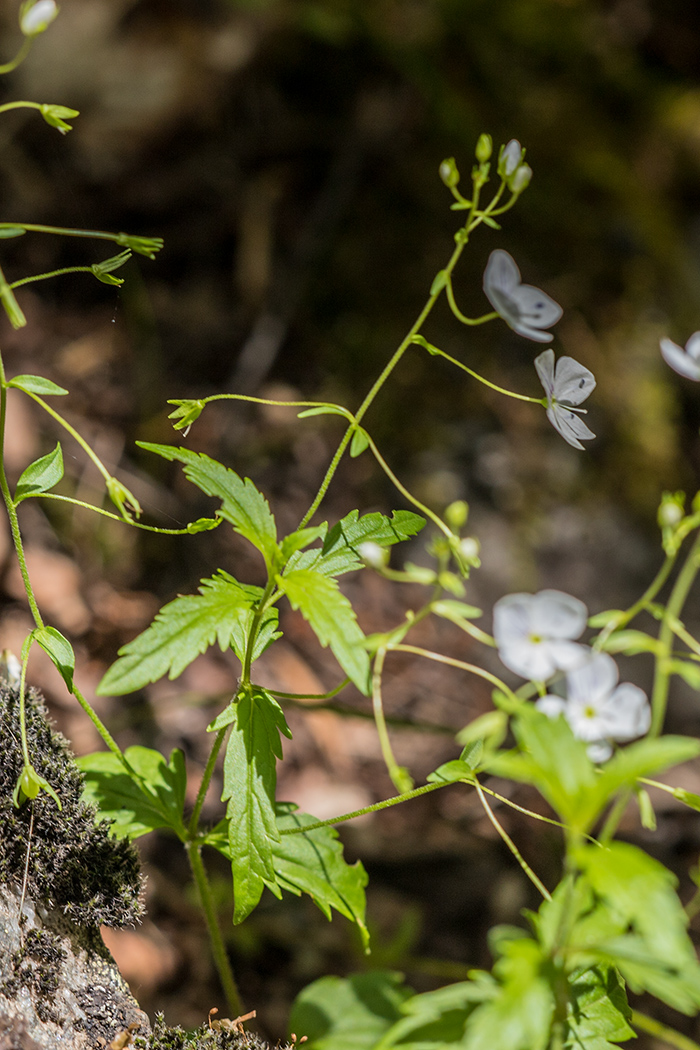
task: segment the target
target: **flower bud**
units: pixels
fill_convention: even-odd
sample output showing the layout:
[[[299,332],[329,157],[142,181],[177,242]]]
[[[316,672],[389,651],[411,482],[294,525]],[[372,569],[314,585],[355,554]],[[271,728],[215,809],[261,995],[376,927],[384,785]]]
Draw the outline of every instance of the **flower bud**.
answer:
[[[516,170],[508,184],[512,193],[519,194],[528,186],[531,180],[533,172],[529,165],[525,164],[521,164]]]
[[[63,134],[65,134],[72,129],[72,125],[67,122],[66,118],[71,119],[79,115],[79,111],[61,105],[53,104],[42,104],[40,107],[41,114],[46,123],[57,129]]]
[[[465,537],[459,541],[459,553],[468,563],[477,563],[479,558],[480,545],[478,539],[474,537]]]
[[[29,0],[20,7],[19,20],[21,32],[28,37],[33,37],[43,33],[59,14],[59,8],[54,0],[37,0],[33,2]]]
[[[454,158],[446,158],[441,164],[439,170],[440,177],[444,184],[449,188],[456,187],[460,180],[460,175]]]
[[[491,157],[493,145],[491,136],[483,132],[478,139],[475,152],[476,158],[480,163],[485,163]]]
[[[518,140],[512,139],[504,146],[501,149],[499,157],[498,172],[501,177],[507,180],[513,175],[520,164],[523,154],[523,150]]]
[[[467,520],[469,508],[467,502],[463,500],[457,500],[450,504],[445,511],[445,518],[449,526],[454,530],[458,530],[462,528]]]
[[[359,544],[356,552],[367,567],[379,570],[385,567],[389,559],[389,551],[372,541],[366,541]]]
[[[683,518],[685,513],[685,494],[681,491],[674,493],[667,492],[663,493],[662,500],[658,512],[658,523],[661,528],[673,528],[678,525]]]

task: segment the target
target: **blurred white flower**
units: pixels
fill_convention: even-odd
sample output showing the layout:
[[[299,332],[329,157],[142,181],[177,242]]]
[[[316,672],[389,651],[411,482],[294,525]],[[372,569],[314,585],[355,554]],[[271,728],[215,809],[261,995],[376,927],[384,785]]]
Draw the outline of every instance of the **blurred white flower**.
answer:
[[[28,37],[35,36],[45,31],[58,14],[59,10],[55,0],[36,0],[36,3],[24,3],[20,10],[20,28],[23,34]]]
[[[588,754],[592,761],[599,762],[607,760],[612,754],[611,742],[625,742],[645,734],[651,725],[651,708],[646,694],[638,687],[630,683],[618,685],[619,673],[614,660],[607,653],[593,652],[587,662],[567,673],[567,700],[549,694],[536,702],[536,707],[551,718],[563,715],[577,738],[588,743]]]
[[[501,661],[511,670],[525,678],[537,681],[546,681],[558,670],[569,670],[584,662],[588,651],[586,647],[573,641],[582,634],[587,622],[587,609],[583,602],[558,590],[545,590],[535,594],[520,593],[505,596],[494,605],[493,630]]]
[[[539,330],[556,323],[562,315],[562,308],[544,292],[532,286],[522,284],[520,272],[513,258],[503,250],[497,249],[491,253],[483,278],[484,292],[495,310],[516,333],[538,342],[550,342],[553,334]]]
[[[596,380],[591,371],[569,357],[561,357],[554,366],[554,350],[548,349],[539,355],[534,362],[538,375],[547,395],[547,416],[552,425],[569,444],[578,449],[584,448],[580,441],[594,438],[596,436],[577,414],[587,410],[574,407],[585,400],[596,386]]]
[[[389,552],[374,541],[364,541],[357,546],[357,553],[364,564],[368,567],[380,570],[385,567],[389,560]]]
[[[505,178],[508,178],[514,174],[520,163],[523,153],[521,145],[517,139],[511,139],[506,145],[501,148],[499,159],[499,173],[502,173]]]
[[[700,332],[695,332],[688,340],[684,349],[667,338],[661,339],[660,344],[661,354],[668,365],[679,374],[694,381],[700,381]]]

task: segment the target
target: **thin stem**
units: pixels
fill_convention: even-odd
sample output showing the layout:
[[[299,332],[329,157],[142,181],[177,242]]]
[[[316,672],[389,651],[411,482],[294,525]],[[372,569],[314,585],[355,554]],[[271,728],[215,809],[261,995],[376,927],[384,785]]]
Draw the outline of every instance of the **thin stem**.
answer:
[[[626,612],[622,613],[603,629],[593,644],[593,649],[601,649],[612,632],[625,626],[641,612],[654,598],[666,581],[676,560],[677,555],[673,554],[666,557],[655,577],[642,595]]]
[[[13,282],[8,286],[12,289],[31,283],[52,278],[61,275],[73,273],[93,273],[92,267],[88,266],[72,266],[45,273],[31,276]]]
[[[128,519],[102,508],[78,499],[50,492],[31,493],[24,496],[22,502],[28,499],[37,498],[53,500],[70,504],[85,509],[123,524],[140,529],[160,534],[175,535],[192,534],[188,526],[178,529],[163,528],[145,524],[132,519]]]
[[[29,101],[15,101],[0,105],[0,114],[14,109],[23,108],[29,108],[41,110],[41,104]],[[4,70],[0,67],[0,73]]]
[[[44,411],[59,423],[74,439],[93,462],[107,483],[113,477],[88,443],[68,421],[42,398],[29,390],[25,390],[24,392],[40,405]]]
[[[352,419],[352,413],[343,406],[331,402],[298,400],[281,400],[234,393],[211,395],[201,399],[203,405],[220,400],[238,400],[252,403],[272,406],[310,408],[329,408],[348,419]],[[179,399],[170,399],[167,404],[174,404],[179,403]],[[200,398],[196,403],[200,403]]]
[[[462,323],[469,326],[475,326],[483,324],[498,317],[498,313],[493,311],[475,319],[472,319],[463,314],[457,305],[454,296],[451,279],[446,282],[445,289],[448,301],[453,314]]]
[[[498,821],[490,807],[478,780],[474,777],[474,785],[488,818],[518,862],[527,876],[546,900],[551,901],[551,895],[539,878],[526,862],[510,837]]]
[[[133,776],[133,771],[126,760],[123,753],[105,725],[77,687],[73,681],[72,689],[72,693],[85,713],[93,724],[102,739],[110,751],[118,757]]]
[[[210,886],[201,855],[201,847],[193,842],[189,842],[186,848],[191,869],[198,891],[207,926],[212,953],[214,961],[231,1016],[236,1017],[243,1013],[241,1000],[219,925]]]
[[[103,239],[121,243],[118,238],[124,235],[104,231],[86,230],[20,222],[0,222],[0,230],[10,228],[20,228],[30,232],[37,232],[91,239]],[[0,66],[0,74],[4,70]]]
[[[18,53],[12,60],[0,66],[0,75],[10,73],[21,64],[27,55],[31,47],[33,41],[33,37],[25,37]]]
[[[267,690],[277,699],[282,699],[287,701],[298,702],[302,707],[309,701],[308,706],[316,707],[318,702],[328,701],[338,694],[350,683],[351,679],[347,676],[340,684],[333,689],[323,694],[312,694],[304,693],[300,694],[286,693],[271,689]],[[338,710],[334,706],[332,710]]]
[[[206,764],[189,824],[188,830],[191,838],[195,838],[197,834],[200,815],[214,771],[217,758],[224,741],[229,726],[227,726],[218,731],[211,751]]]
[[[384,472],[404,498],[434,522],[449,540],[453,538],[453,533],[438,515],[410,493],[394,473],[379,451],[376,444],[369,434],[365,430],[365,435],[372,453]]]
[[[397,790],[402,791],[407,783],[411,783],[405,770],[399,766],[394,755],[389,736],[383,709],[382,694],[382,675],[387,649],[382,647],[375,656],[372,678],[372,698],[374,717],[383,757],[390,777]]]
[[[501,387],[486,379],[455,358],[436,347],[432,343],[426,348],[432,356],[439,356],[445,359],[494,391],[519,400],[542,405],[546,405],[546,398],[537,398],[525,395],[519,394]],[[487,317],[499,316],[495,314]]]
[[[425,784],[421,787],[412,789],[401,794],[352,812],[301,826],[287,829],[280,829],[280,835],[300,834],[320,828],[331,826],[359,817],[372,812],[376,812],[407,801],[451,785],[447,782]]]
[[[599,843],[604,846],[608,844],[612,839],[628,805],[632,794],[632,789],[628,788],[623,790],[608,814],[598,838]]]
[[[390,646],[392,651],[408,652],[473,673],[488,681],[515,701],[519,702],[517,697],[508,686],[494,675],[484,669],[469,663],[408,644],[396,644]]]
[[[672,589],[661,625],[659,633],[660,652],[656,655],[655,662],[654,681],[651,700],[652,710],[652,722],[649,735],[656,738],[662,731],[667,703],[670,678],[668,663],[672,647],[673,633],[671,621],[680,619],[683,606],[700,567],[700,532],[696,537]]]
[[[632,1025],[653,1036],[677,1050],[700,1050],[699,1044],[676,1030],[633,1008],[630,1020]]]

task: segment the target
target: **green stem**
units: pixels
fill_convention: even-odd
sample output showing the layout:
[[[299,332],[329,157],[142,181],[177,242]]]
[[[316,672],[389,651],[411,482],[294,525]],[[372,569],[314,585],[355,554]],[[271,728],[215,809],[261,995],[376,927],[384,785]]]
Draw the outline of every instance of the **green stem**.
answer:
[[[48,499],[62,502],[85,509],[123,524],[140,529],[160,534],[173,535],[182,535],[191,534],[191,530],[187,527],[175,529],[162,528],[127,519],[105,509],[75,498],[48,492],[26,494],[22,501],[33,498]]]
[[[29,101],[15,101],[0,105],[0,113],[1,113],[20,108],[29,108],[41,110],[41,104]],[[3,72],[2,67],[0,67],[0,72]]]
[[[382,647],[375,656],[372,679],[372,699],[374,718],[379,738],[382,754],[390,777],[397,790],[402,791],[406,785],[411,783],[405,770],[398,764],[394,755],[389,736],[383,709],[382,694],[382,675],[387,649]]]
[[[118,757],[133,776],[133,772],[126,761],[123,753],[114,739],[109,732],[105,725],[74,683],[72,684],[72,693],[85,713],[93,724],[102,739],[110,751]]]
[[[231,1016],[236,1017],[243,1013],[241,1000],[219,925],[210,886],[201,855],[201,847],[193,842],[187,844],[187,853],[194,880],[197,887],[208,931],[211,949],[215,964]]]
[[[483,324],[498,317],[498,313],[494,311],[486,314],[478,318],[472,319],[463,314],[457,305],[454,295],[451,280],[448,280],[445,287],[446,295],[452,312],[457,319],[462,323],[469,326],[475,326]]]
[[[625,626],[641,612],[654,598],[666,581],[676,560],[676,554],[667,556],[652,582],[639,599],[626,611],[616,618],[602,630],[593,645],[593,649],[601,649],[612,632]]]
[[[661,733],[667,705],[670,677],[668,666],[673,640],[673,630],[670,620],[680,620],[683,606],[700,567],[700,532],[696,537],[676,580],[667,603],[665,615],[659,631],[660,652],[655,657],[654,681],[651,700],[652,710],[652,722],[649,735],[654,738]]]
[[[24,278],[11,283],[9,286],[12,289],[31,283],[52,278],[58,276],[73,273],[92,273],[94,272],[90,266],[72,266],[58,269],[53,271]]]
[[[406,644],[397,644],[389,646],[392,651],[408,652],[454,667],[467,671],[487,680],[514,701],[518,703],[518,698],[508,686],[494,675],[479,666],[414,646]]]
[[[189,835],[193,840],[197,834],[200,815],[214,771],[217,758],[224,741],[228,729],[228,725],[217,732],[213,746],[206,764],[189,824]]]
[[[0,75],[12,72],[16,68],[20,65],[27,55],[31,47],[33,41],[33,37],[25,37],[18,53],[12,60],[0,66]]]
[[[515,844],[495,816],[487,800],[479,782],[475,777],[473,782],[480,800],[489,820],[509,849],[527,876],[546,900],[551,901],[551,895],[539,878],[521,855]]]
[[[699,1044],[681,1033],[637,1010],[633,1009],[630,1020],[632,1025],[651,1035],[677,1050],[700,1050]]]
[[[391,469],[379,451],[374,441],[365,430],[365,435],[372,453],[386,475],[401,494],[414,506],[433,521],[449,540],[453,538],[453,533],[441,518],[415,497],[411,493],[400,481]]]
[[[42,407],[46,413],[54,419],[70,434],[96,466],[98,470],[107,483],[111,480],[112,476],[100,459],[88,443],[64,417],[54,409],[43,398],[28,390],[22,392],[24,392]]]
[[[486,379],[459,361],[432,344],[425,347],[432,356],[438,356],[442,357],[480,382],[494,391],[519,400],[546,406],[546,398],[537,398],[516,393],[501,387]],[[497,314],[487,315],[488,318],[499,316]],[[416,339],[420,346],[424,343]]]
[[[401,794],[352,812],[301,826],[287,829],[280,829],[280,835],[300,834],[319,828],[331,826],[359,817],[372,812],[376,812],[451,785],[446,782],[427,784],[402,793]]]
[[[29,232],[39,232],[80,238],[109,240],[119,244],[123,243],[119,239],[124,234],[117,234],[105,231],[86,230],[20,222],[0,222],[0,230],[19,228]],[[4,70],[0,66],[0,73]]]

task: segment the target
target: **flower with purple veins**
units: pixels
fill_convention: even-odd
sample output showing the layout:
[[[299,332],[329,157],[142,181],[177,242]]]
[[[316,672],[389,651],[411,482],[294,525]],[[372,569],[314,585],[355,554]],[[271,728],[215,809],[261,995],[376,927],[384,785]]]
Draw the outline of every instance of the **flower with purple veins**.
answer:
[[[582,440],[589,440],[596,436],[577,413],[585,413],[587,410],[576,407],[589,396],[597,384],[592,372],[571,358],[566,356],[559,359],[556,364],[553,350],[549,349],[538,356],[534,362],[539,377],[547,396],[547,417],[552,425],[569,444],[576,448],[583,450]]]
[[[551,333],[540,330],[556,323],[562,316],[562,308],[544,292],[532,286],[522,284],[520,272],[514,260],[506,251],[498,249],[491,252],[483,278],[483,288],[487,298],[501,318],[518,334],[538,342],[549,342],[552,338]]]

